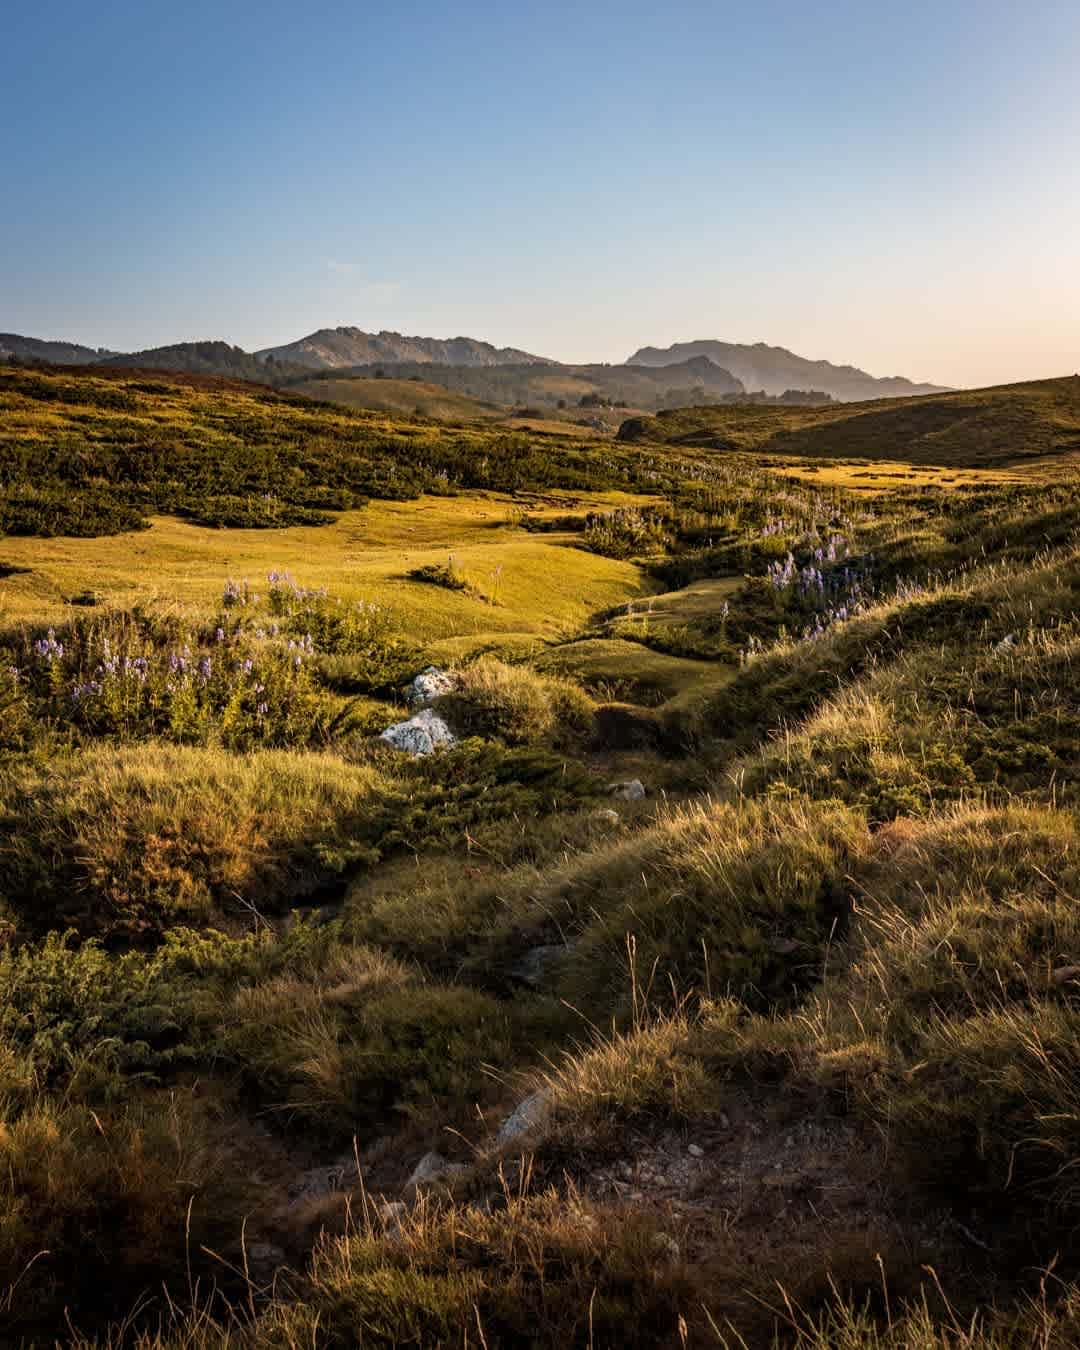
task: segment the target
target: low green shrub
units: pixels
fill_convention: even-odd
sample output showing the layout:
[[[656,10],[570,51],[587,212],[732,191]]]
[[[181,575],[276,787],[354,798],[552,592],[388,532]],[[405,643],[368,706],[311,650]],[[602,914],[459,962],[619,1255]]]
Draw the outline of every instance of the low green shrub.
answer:
[[[205,923],[226,912],[248,916],[279,911],[335,874],[325,852],[347,840],[369,836],[380,816],[384,782],[376,771],[326,755],[266,751],[239,759],[219,750],[151,744],[121,748],[95,748],[41,767],[16,768],[0,779],[0,895],[31,933],[70,927],[111,939],[152,939],[171,923]]]
[[[509,901],[500,936],[510,952],[546,942],[570,942],[570,952],[560,969],[557,990],[573,1006],[592,1017],[632,1019],[644,998],[666,1003],[697,988],[732,994],[759,1008],[788,1002],[820,979],[824,950],[845,925],[850,906],[846,872],[868,841],[863,817],[836,804],[784,803],[709,804],[675,811],[648,830],[556,867]]]
[[[547,742],[556,745],[573,745],[588,736],[592,729],[594,706],[586,694],[571,682],[538,674],[524,667],[512,666],[493,658],[485,657],[459,671],[456,689],[439,699],[435,707],[461,735],[498,738],[509,745],[523,745],[536,742]]]
[[[397,1113],[423,1112],[437,1103],[443,1112],[460,1112],[490,1091],[490,1070],[509,1067],[515,1047],[511,1010],[489,996],[467,988],[425,983],[417,975],[372,947],[342,947],[320,965],[251,986],[240,993],[225,1018],[221,1040],[222,1052],[239,1066],[254,1093],[289,1120],[299,1120],[331,1137],[348,1138],[354,1131],[392,1122]]]

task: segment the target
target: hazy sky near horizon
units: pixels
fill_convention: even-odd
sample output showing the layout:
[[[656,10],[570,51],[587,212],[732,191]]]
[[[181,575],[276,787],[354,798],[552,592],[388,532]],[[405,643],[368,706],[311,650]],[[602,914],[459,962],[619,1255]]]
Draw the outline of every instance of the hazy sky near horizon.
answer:
[[[622,3],[314,3],[102,0],[95,6],[51,0],[6,8],[0,32],[0,81],[8,114],[1,163],[0,330],[127,349],[219,336],[252,350],[340,324],[436,336],[465,334],[567,360],[623,360],[638,346],[705,337],[788,346],[804,355],[960,386],[1080,371],[1080,3],[1076,0],[911,0],[905,7],[876,0]]]

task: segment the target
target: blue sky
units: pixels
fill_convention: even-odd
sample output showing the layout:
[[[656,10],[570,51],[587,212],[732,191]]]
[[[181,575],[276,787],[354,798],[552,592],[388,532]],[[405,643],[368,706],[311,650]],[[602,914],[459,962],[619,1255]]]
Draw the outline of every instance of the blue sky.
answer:
[[[4,245],[0,258],[0,329],[126,348],[221,336],[248,348],[288,341],[321,326],[346,324],[441,336],[463,333],[569,360],[623,360],[635,347],[697,337],[766,342],[883,373],[967,385],[1080,371],[1080,5],[1074,0],[950,0],[718,3],[379,3],[101,2],[4,7],[0,75],[8,116],[0,174]]]

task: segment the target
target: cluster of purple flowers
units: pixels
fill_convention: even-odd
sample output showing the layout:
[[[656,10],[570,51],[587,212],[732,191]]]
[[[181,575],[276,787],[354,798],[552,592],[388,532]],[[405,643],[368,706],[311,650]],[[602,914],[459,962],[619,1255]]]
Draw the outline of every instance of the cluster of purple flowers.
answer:
[[[64,654],[64,646],[56,638],[54,629],[50,628],[45,638],[38,639],[34,644],[34,651],[37,656],[48,665],[52,665],[54,661],[62,659]]]
[[[322,599],[327,597],[327,591],[326,587],[315,588],[305,588],[298,585],[287,570],[272,570],[268,575],[268,581],[273,591],[286,591],[298,599]]]
[[[813,622],[803,630],[799,640],[812,641],[822,637],[833,624],[845,621],[856,616],[868,607],[871,597],[864,595],[857,581],[843,602],[835,605],[829,605],[815,613]]]
[[[847,555],[847,543],[843,535],[834,533],[830,537],[825,548],[817,547],[814,552],[814,561],[819,564],[824,561],[833,562]]]
[[[785,589],[792,585],[798,572],[793,554],[789,551],[782,562],[777,560],[769,564],[767,575],[774,589],[779,590]]]
[[[251,591],[246,579],[238,582],[231,579],[226,581],[223,592],[222,603],[225,608],[240,606],[257,605],[260,598],[258,594]]]
[[[313,655],[315,651],[315,646],[310,633],[306,633],[299,639],[288,639],[287,650],[293,654],[293,665],[299,667],[302,663],[303,657]]]

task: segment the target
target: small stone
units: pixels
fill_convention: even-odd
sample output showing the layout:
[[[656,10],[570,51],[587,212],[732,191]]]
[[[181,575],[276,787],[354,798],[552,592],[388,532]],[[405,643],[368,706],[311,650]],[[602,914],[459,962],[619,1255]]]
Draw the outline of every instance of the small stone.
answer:
[[[531,987],[537,987],[543,983],[550,966],[566,954],[566,946],[559,944],[549,944],[530,949],[510,970],[510,976]]]
[[[420,1159],[406,1183],[406,1190],[414,1192],[421,1187],[442,1184],[449,1184],[467,1173],[469,1169],[464,1164],[452,1163],[435,1151],[430,1151]]]
[[[545,1088],[541,1088],[523,1100],[502,1124],[497,1134],[496,1142],[499,1146],[503,1146],[528,1133],[539,1125],[548,1112],[550,1100],[550,1092]]]
[[[593,812],[593,818],[611,824],[617,824],[621,823],[621,818],[618,812],[610,808],[602,808]]]
[[[692,1143],[687,1147],[687,1151],[693,1158],[700,1158],[704,1157],[704,1149],[699,1145]]]
[[[611,784],[608,790],[610,796],[623,800],[633,801],[643,799],[647,794],[646,789],[640,779],[632,779]]]

